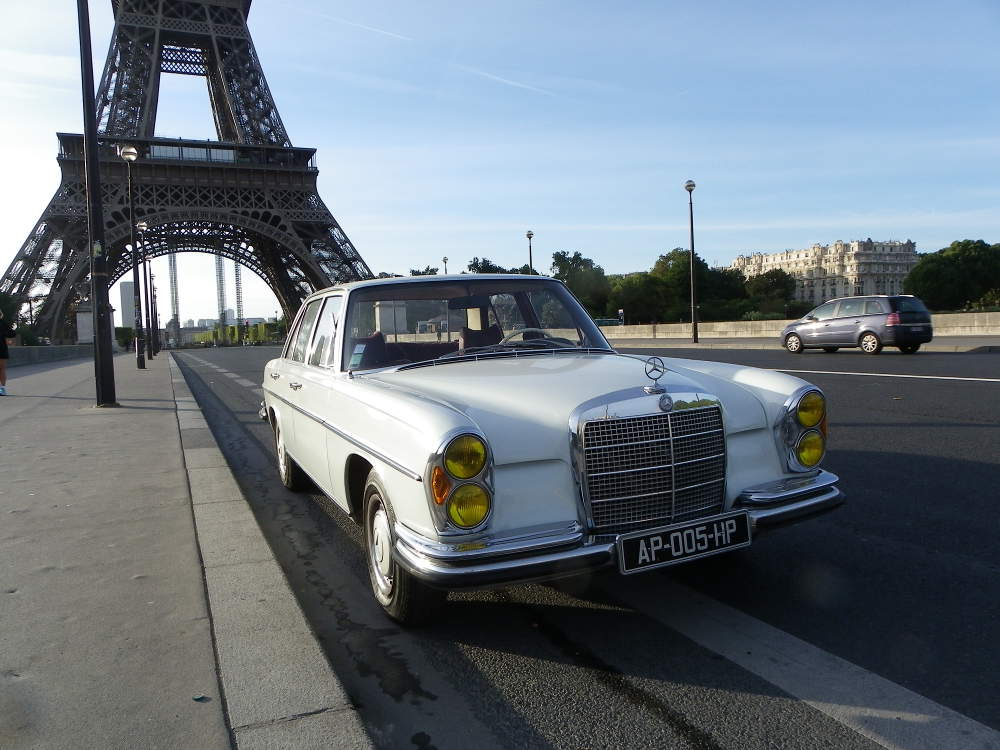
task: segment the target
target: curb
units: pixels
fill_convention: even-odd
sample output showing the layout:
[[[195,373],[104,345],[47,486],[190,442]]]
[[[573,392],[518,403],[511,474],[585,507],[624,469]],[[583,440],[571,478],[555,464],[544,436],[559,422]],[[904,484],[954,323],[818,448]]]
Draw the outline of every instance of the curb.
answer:
[[[678,348],[683,349],[768,350],[780,352],[785,349],[773,339],[760,340],[748,339],[738,342],[715,343],[703,339],[696,345],[689,340],[667,339],[650,339],[608,338],[609,343],[616,349],[655,348],[665,349]],[[969,353],[1000,353],[1000,345],[990,344],[957,345],[952,344],[924,344],[919,351],[924,352]]]
[[[358,713],[333,672],[290,587],[237,484],[173,355],[168,358],[174,399],[210,613],[218,672],[234,747],[244,750],[284,748],[324,750],[331,747],[367,750],[373,747]]]

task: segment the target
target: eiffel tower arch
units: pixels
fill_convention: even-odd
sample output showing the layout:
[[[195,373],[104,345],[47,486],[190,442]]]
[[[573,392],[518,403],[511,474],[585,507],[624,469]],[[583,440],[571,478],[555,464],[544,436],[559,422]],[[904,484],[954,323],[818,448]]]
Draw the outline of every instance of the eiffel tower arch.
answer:
[[[131,246],[126,166],[117,153],[124,144],[135,147],[140,155],[132,165],[135,218],[148,224],[142,245],[150,258],[184,251],[218,254],[244,265],[265,281],[275,294],[286,315],[293,315],[308,292],[340,282],[372,277],[372,273],[318,194],[315,149],[293,147],[271,96],[246,23],[252,0],[112,0],[116,23],[97,95],[100,176],[104,209],[106,250],[112,283],[132,268],[134,250]],[[58,133],[61,184],[0,281],[0,292],[10,295],[33,316],[36,331],[55,340],[68,338],[74,326],[72,312],[90,295],[83,135]],[[164,72],[205,77],[218,141],[154,138],[160,79]]]

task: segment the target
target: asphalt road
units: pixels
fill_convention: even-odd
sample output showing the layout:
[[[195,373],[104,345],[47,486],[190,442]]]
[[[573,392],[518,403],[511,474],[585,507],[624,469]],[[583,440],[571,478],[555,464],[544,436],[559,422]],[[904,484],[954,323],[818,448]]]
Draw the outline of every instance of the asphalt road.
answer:
[[[278,351],[270,347],[183,352],[178,359],[216,437],[338,675],[356,704],[377,746],[388,748],[592,748],[607,747],[760,748],[877,747],[855,729],[867,725],[884,738],[899,729],[898,747],[920,746],[923,699],[958,713],[953,746],[1000,747],[1000,696],[1000,530],[995,507],[1000,497],[1000,354],[886,353],[875,358],[852,351],[791,355],[781,351],[641,350],[667,357],[694,356],[792,371],[824,388],[831,406],[831,449],[823,466],[840,475],[849,501],[835,513],[763,536],[747,550],[665,571],[630,577],[603,576],[588,586],[523,585],[500,591],[453,594],[438,625],[406,632],[385,618],[370,597],[358,529],[319,495],[288,493],[277,480],[271,430],[256,417],[263,364]],[[772,669],[787,662],[800,665],[805,680],[786,680]],[[980,723],[985,734],[968,735],[963,716]]]

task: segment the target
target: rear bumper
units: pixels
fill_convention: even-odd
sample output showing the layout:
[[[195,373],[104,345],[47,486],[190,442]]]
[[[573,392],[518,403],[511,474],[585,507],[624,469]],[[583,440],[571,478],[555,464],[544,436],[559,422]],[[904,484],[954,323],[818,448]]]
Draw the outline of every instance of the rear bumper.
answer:
[[[922,330],[916,331],[904,325],[887,327],[883,343],[891,345],[921,344],[930,342],[933,337],[933,330],[931,325],[921,326]]]
[[[397,522],[394,559],[402,568],[417,578],[435,587],[453,589],[496,586],[513,583],[553,579],[613,567],[617,562],[617,542],[615,538],[588,535],[575,523],[531,530],[514,537],[482,539],[472,543],[445,543],[429,539]],[[740,496],[730,511],[747,511],[755,533],[829,512],[844,501],[844,495],[836,485],[838,477],[821,470],[812,476],[782,480],[746,489]]]

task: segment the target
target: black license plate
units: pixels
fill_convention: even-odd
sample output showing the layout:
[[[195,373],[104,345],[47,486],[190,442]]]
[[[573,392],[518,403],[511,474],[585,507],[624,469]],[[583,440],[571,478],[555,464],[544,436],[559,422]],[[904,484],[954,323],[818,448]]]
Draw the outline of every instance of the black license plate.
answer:
[[[751,542],[750,522],[747,512],[739,512],[645,531],[629,533],[618,538],[618,548],[620,573],[627,574],[674,564],[748,546]]]

